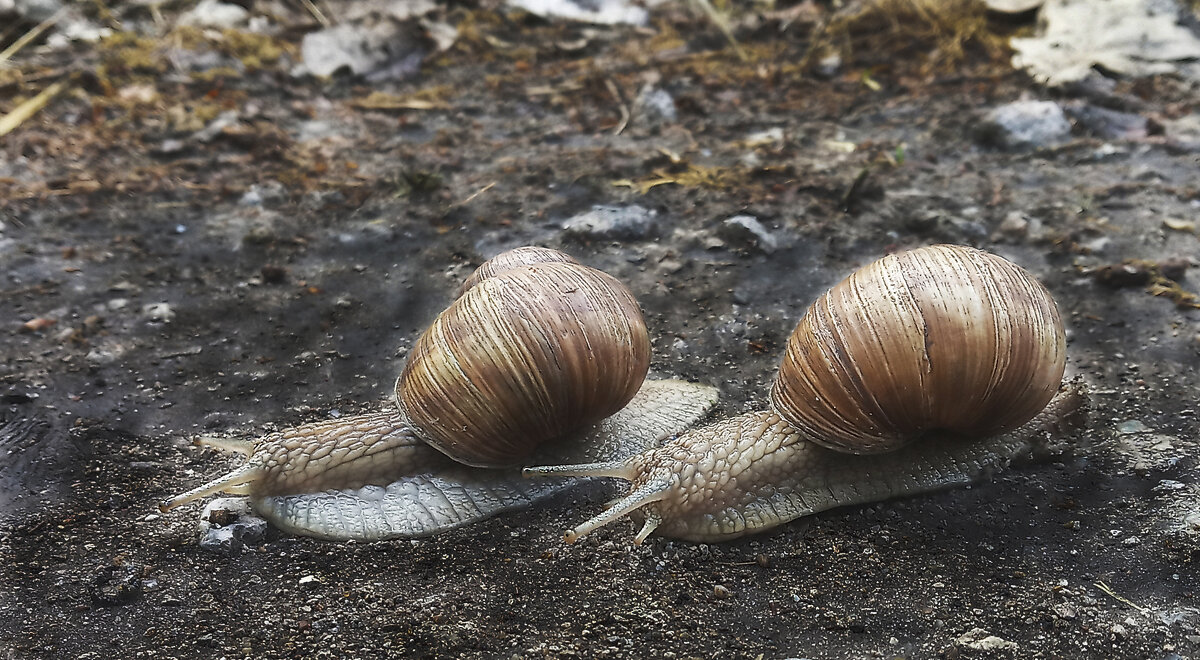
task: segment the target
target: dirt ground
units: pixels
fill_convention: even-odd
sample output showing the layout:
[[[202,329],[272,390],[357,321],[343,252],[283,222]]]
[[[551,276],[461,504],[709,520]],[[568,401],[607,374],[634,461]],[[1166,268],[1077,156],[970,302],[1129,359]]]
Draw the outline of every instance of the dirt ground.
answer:
[[[821,76],[805,57],[833,10],[806,3],[737,21],[744,62],[704,16],[677,5],[653,10],[649,27],[595,27],[469,3],[440,9],[439,20],[458,28],[458,41],[397,80],[292,75],[302,34],[321,27],[296,8],[293,23],[269,37],[181,28],[133,3],[113,6],[121,29],[100,43],[24,49],[0,75],[0,116],[57,81],[59,94],[0,142],[0,404],[0,652],[11,658],[746,657],[1185,658],[1200,654],[1200,485],[1196,482],[1200,348],[1195,273],[1164,278],[1163,259],[1200,256],[1200,93],[1172,76],[1118,81],[1113,89],[1044,90],[977,36],[953,62],[934,38],[860,44]],[[536,508],[421,541],[339,544],[277,534],[231,558],[198,547],[196,504],[162,515],[154,504],[230,467],[236,460],[189,444],[200,432],[252,436],[268,429],[367,409],[386,399],[411,343],[476,264],[507,247],[531,243],[558,248],[629,283],[643,305],[653,338],[653,372],[718,385],[721,415],[763,407],[786,337],[809,302],[853,269],[893,249],[938,242],[974,244],[1017,261],[1048,285],[1069,323],[1069,372],[1091,386],[1096,408],[1078,454],[1060,463],[1020,466],[969,489],[828,512],[743,541],[702,546],[654,537],[636,548],[626,521],[565,547],[560,533],[599,509],[608,485],[592,484]],[[979,143],[977,126],[988,109],[1028,96],[1149,119],[1147,135],[1113,137],[1080,120],[1064,143],[1008,150]],[[599,204],[656,211],[643,230],[604,235],[564,231],[564,221]],[[1093,269],[1130,260],[1132,286],[1105,286]],[[737,214],[757,217],[770,240],[725,224]],[[675,116],[654,109],[647,89],[671,98]]]

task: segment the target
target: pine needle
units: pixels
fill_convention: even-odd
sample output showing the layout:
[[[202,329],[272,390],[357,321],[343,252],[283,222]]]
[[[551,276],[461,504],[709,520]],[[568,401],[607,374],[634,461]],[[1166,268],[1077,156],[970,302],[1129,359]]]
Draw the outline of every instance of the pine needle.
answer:
[[[1144,614],[1149,614],[1150,610],[1133,602],[1127,598],[1117,593],[1108,585],[1104,581],[1094,583],[1094,586],[1101,590],[1102,592],[1116,600]]]
[[[734,35],[731,25],[725,16],[718,12],[709,0],[692,0],[692,3],[702,11],[709,19],[723,34],[734,50],[739,59],[743,62],[749,61],[749,58]]]
[[[8,66],[9,60],[18,52],[27,45],[38,38],[41,34],[54,25],[65,11],[65,7],[31,29],[15,41],[7,48],[0,52],[0,68],[4,68]]]
[[[60,81],[51,85],[34,97],[22,103],[6,115],[0,118],[0,137],[7,135],[47,105],[50,101],[67,87],[66,82]]]

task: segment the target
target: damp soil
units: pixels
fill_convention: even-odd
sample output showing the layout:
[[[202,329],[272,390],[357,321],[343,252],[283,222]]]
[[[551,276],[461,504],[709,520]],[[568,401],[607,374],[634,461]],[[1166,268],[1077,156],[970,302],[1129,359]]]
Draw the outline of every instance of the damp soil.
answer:
[[[740,61],[710,24],[681,8],[656,10],[654,29],[593,28],[478,7],[456,14],[463,40],[405,80],[371,83],[344,75],[327,81],[289,74],[299,33],[281,35],[281,60],[207,77],[129,63],[128,43],[32,52],[18,60],[26,73],[79,68],[74,87],[0,142],[0,405],[0,650],[15,658],[739,657],[758,658],[934,657],[1185,658],[1200,652],[1197,420],[1200,312],[1187,305],[1197,277],[1116,288],[1097,283],[1091,269],[1124,261],[1200,257],[1200,149],[1172,131],[1197,112],[1197,90],[1171,77],[1119,82],[1102,96],[1046,90],[999,58],[980,57],[926,71],[920,52],[864,64],[852,58],[824,79],[798,67],[813,28],[739,28],[750,61]],[[967,489],[826,512],[734,543],[699,545],[652,537],[639,548],[628,520],[564,546],[561,532],[597,510],[616,485],[593,484],[537,507],[422,540],[355,544],[276,534],[232,557],[199,548],[196,504],[160,515],[155,503],[231,467],[237,460],[190,443],[205,432],[248,437],[279,427],[367,410],[385,401],[411,344],[475,266],[504,248],[532,243],[558,248],[627,282],[641,302],[653,337],[653,373],[714,384],[721,390],[720,415],[763,407],[787,335],[812,299],[852,270],[888,251],[937,242],[965,243],[996,251],[1032,271],[1056,297],[1070,328],[1068,373],[1091,386],[1095,408],[1076,453],[1057,462],[1020,466]],[[1006,151],[978,143],[974,128],[988,109],[1026,96],[1114,107],[1154,120],[1158,135],[1106,139],[1079,127],[1064,143]],[[646,234],[609,236],[564,231],[563,221],[596,205],[641,206],[657,213]],[[656,115],[635,100],[646,86],[673,97],[675,117]],[[775,244],[724,223],[737,214],[757,217]],[[410,100],[410,107],[364,107],[372,91]],[[228,126],[203,132],[223,112]]]

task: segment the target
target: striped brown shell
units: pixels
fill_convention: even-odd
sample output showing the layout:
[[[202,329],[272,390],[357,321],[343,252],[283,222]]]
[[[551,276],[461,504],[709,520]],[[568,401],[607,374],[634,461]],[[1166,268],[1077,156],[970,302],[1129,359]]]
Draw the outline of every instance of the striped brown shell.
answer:
[[[540,445],[589,426],[623,408],[637,392],[648,372],[650,351],[647,331],[638,305],[632,293],[616,279],[600,271],[562,259],[502,269],[468,288],[417,340],[397,384],[397,398],[403,412],[427,442],[458,461],[473,466],[501,467],[518,464]]]
[[[521,246],[501,253],[484,262],[465,280],[458,291],[458,297],[481,281],[491,277],[498,273],[515,268],[540,263],[552,263],[557,262],[578,264],[579,262],[569,255],[557,250],[536,246]]]
[[[1059,388],[1065,368],[1065,332],[1056,304],[1042,285],[1020,267],[996,255],[963,246],[937,245],[886,256],[856,271],[813,303],[792,334],[772,392],[772,403],[779,414],[826,447],[858,454],[886,452],[933,430],[973,436],[988,435],[1014,429],[1040,413]]]

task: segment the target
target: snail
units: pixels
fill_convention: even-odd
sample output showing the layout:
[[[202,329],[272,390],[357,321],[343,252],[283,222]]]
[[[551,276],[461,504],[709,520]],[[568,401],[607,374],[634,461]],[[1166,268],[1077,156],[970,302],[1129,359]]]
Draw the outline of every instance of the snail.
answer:
[[[248,455],[247,462],[223,476],[161,503],[162,511],[219,492],[250,496],[251,507],[282,530],[324,538],[369,540],[430,535],[541,499],[568,486],[569,482],[535,484],[522,479],[515,466],[548,461],[612,461],[628,457],[694,424],[716,404],[714,388],[673,380],[647,380],[650,350],[647,330],[634,295],[616,279],[551,249],[526,247],[506,252],[483,264],[464,284],[457,298],[415,342],[395,387],[397,409],[313,423],[267,435],[252,443],[202,437],[199,443]]]
[[[770,396],[771,410],[747,413],[683,433],[671,441],[621,461],[529,468],[525,476],[617,477],[632,482],[627,496],[564,535],[568,543],[630,513],[643,524],[633,540],[638,545],[652,533],[695,542],[721,541],[760,532],[821,510],[972,483],[1026,453],[1057,451],[1063,424],[1076,421],[1087,401],[1081,386],[1061,388],[1065,365],[1065,332],[1057,307],[1046,289],[1022,268],[995,255],[963,246],[937,245],[889,255],[858,270],[824,294],[809,308],[790,337]]]

